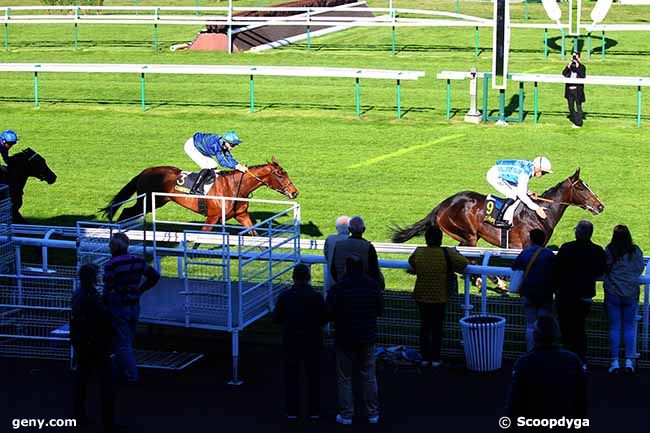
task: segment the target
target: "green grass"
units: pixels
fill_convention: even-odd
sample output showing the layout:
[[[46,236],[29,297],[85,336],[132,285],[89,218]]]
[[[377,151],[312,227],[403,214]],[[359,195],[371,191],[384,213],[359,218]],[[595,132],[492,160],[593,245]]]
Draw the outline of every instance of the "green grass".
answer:
[[[572,226],[582,217],[596,222],[595,241],[606,244],[614,224],[627,223],[640,247],[647,249],[650,239],[645,210],[650,182],[647,176],[650,116],[643,115],[643,128],[636,129],[636,88],[588,86],[584,129],[569,129],[562,86],[540,84],[541,123],[534,126],[532,119],[504,128],[463,124],[462,117],[468,106],[467,83],[454,83],[452,97],[453,119],[445,121],[445,85],[434,78],[440,70],[466,70],[473,66],[488,72],[491,61],[491,34],[481,30],[479,58],[474,58],[474,30],[399,28],[397,34],[398,54],[391,57],[389,28],[359,28],[313,40],[309,54],[304,43],[261,54],[241,53],[169,52],[169,44],[191,40],[198,28],[163,25],[160,29],[160,52],[152,52],[152,28],[145,26],[79,26],[80,50],[72,48],[72,26],[11,25],[8,51],[0,51],[0,62],[139,63],[287,65],[405,69],[426,71],[425,79],[402,83],[402,119],[395,119],[395,83],[365,80],[361,87],[363,116],[358,120],[354,115],[354,81],[342,79],[256,78],[256,113],[249,113],[247,77],[147,76],[147,112],[140,112],[140,78],[136,75],[40,74],[41,108],[33,108],[33,77],[27,73],[0,73],[0,128],[15,128],[22,138],[17,150],[30,145],[43,154],[60,178],[52,187],[33,181],[28,184],[23,214],[35,222],[71,224],[78,217],[88,218],[144,166],[171,164],[193,169],[181,146],[193,132],[236,130],[245,141],[234,155],[246,164],[260,164],[276,155],[300,191],[303,223],[316,227],[305,236],[320,238],[333,231],[334,220],[340,213],[360,214],[367,219],[369,240],[389,241],[389,224],[409,224],[421,218],[445,197],[462,190],[491,191],[485,180],[485,171],[499,158],[531,158],[542,153],[552,160],[557,174],[530,183],[538,193],[568,176],[578,167],[607,208],[598,218],[576,208],[569,209],[550,242],[559,244],[572,238]],[[606,60],[599,59],[599,40],[592,40],[593,58],[585,61],[590,75],[648,75],[650,46],[647,34],[611,33]],[[555,47],[547,61],[542,56],[543,33],[535,30],[518,30],[513,33],[510,71],[559,73],[565,64]],[[648,8],[614,6],[608,22],[637,22]],[[461,3],[462,13],[490,16],[491,6],[484,3]],[[530,4],[530,20],[541,20],[544,16],[540,4]],[[165,217],[189,218],[188,214],[170,205],[165,211]],[[260,189],[255,198],[282,199],[277,193]],[[396,0],[395,5],[413,7],[432,2]],[[190,1],[144,1],[140,4],[194,4]],[[442,10],[454,11],[455,2],[433,2]],[[513,5],[512,16],[523,17],[523,5]],[[532,112],[532,88],[528,88],[526,110]],[[507,98],[516,96],[516,85],[511,83]],[[9,0],[8,5],[39,3]],[[203,4],[222,5],[226,2],[199,2]],[[133,3],[105,1],[105,5]]]

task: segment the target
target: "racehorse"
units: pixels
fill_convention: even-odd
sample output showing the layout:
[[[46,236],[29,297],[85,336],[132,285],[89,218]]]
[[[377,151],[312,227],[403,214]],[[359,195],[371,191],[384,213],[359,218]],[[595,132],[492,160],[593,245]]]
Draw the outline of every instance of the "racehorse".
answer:
[[[244,173],[233,171],[221,173],[206,195],[217,196],[247,198],[250,194],[261,186],[265,186],[293,199],[297,197],[298,192],[286,172],[274,157],[272,161],[262,165],[249,167],[248,172]],[[171,166],[148,167],[128,182],[113,198],[105,208],[99,209],[111,220],[121,203],[135,194],[139,195],[146,194],[146,213],[150,212],[152,208],[152,193],[156,192],[167,193],[175,193],[175,186],[181,173],[179,168]],[[160,208],[171,200],[186,208],[206,216],[204,231],[211,231],[210,225],[226,221],[220,221],[222,216],[221,201],[185,196],[169,196],[157,197],[155,207]],[[234,217],[240,224],[250,228],[253,224],[248,211],[249,201],[226,201],[225,216],[226,220]],[[139,198],[134,205],[123,210],[117,221],[128,219],[140,213],[143,208],[143,198]]]
[[[406,228],[393,227],[393,242],[405,242],[413,237],[422,233],[431,225],[437,225],[444,232],[464,246],[475,246],[480,238],[496,246],[500,246],[500,230],[484,221],[486,196],[472,191],[464,191],[447,198],[432,210],[425,218]],[[509,248],[522,248],[528,245],[529,241],[528,235],[531,230],[536,228],[544,230],[547,242],[568,206],[573,205],[580,207],[596,215],[604,211],[604,206],[584,181],[580,179],[580,168],[574,174],[537,197],[547,209],[547,219],[542,219],[524,205],[523,209],[514,216],[509,238]]]
[[[53,184],[57,178],[56,174],[49,168],[45,159],[38,153],[30,148],[25,149],[8,157],[8,165],[6,170],[0,170],[0,183],[7,184],[9,187],[12,204],[12,223],[25,224],[26,222],[19,211],[23,203],[23,192],[27,181],[29,177],[34,177],[49,184]]]

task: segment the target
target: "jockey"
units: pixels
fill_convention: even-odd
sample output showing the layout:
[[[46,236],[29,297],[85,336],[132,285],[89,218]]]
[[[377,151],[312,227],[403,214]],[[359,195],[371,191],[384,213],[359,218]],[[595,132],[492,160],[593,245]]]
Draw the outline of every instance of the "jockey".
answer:
[[[528,189],[528,181],[534,176],[539,178],[548,173],[553,173],[550,160],[543,156],[538,156],[533,161],[521,160],[501,160],[497,161],[496,165],[489,169],[486,176],[487,180],[496,190],[505,195],[508,200],[503,213],[503,220],[512,226],[514,212],[518,205],[519,201],[523,202],[527,207],[536,212],[540,218],[545,219],[546,217],[545,208],[538,205],[531,198],[535,199],[537,195]]]
[[[207,182],[213,181],[215,177],[215,170],[219,165],[225,168],[231,169],[235,169],[244,173],[249,169],[236,161],[229,151],[242,142],[234,131],[229,131],[222,135],[207,133],[196,133],[185,142],[184,149],[188,155],[201,169],[198,177],[189,194],[198,194],[202,193],[202,185]]]
[[[0,154],[4,162],[8,165],[8,152],[11,147],[17,143],[18,137],[16,133],[12,130],[4,130],[0,135]]]

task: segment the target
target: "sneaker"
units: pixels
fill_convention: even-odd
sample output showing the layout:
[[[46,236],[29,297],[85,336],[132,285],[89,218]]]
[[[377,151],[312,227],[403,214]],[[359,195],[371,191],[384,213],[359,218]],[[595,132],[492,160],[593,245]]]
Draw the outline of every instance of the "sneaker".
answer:
[[[377,424],[379,421],[379,415],[375,415],[377,416],[372,416],[368,417],[368,423],[371,424]]]
[[[625,373],[628,374],[632,374],[635,372],[634,363],[631,359],[626,359],[625,362]]]
[[[313,415],[309,415],[309,420],[318,420],[320,419],[320,415],[318,414],[311,414]]]
[[[336,418],[336,422],[337,422],[344,425],[351,425],[352,423],[352,419],[345,418],[339,414],[337,414]]]
[[[432,363],[429,361],[421,361],[420,364],[421,367],[426,368],[430,367]]]
[[[620,368],[619,361],[617,360],[613,360],[608,370],[609,373],[612,374],[616,374],[620,372]]]
[[[582,127],[575,124],[572,124],[572,128],[576,129],[580,129]]]
[[[442,361],[433,361],[430,363],[432,368],[437,368],[443,365]]]
[[[296,415],[287,415],[287,420],[290,421],[294,421],[298,419],[298,416]]]
[[[581,367],[584,374],[588,373],[588,366],[585,362],[584,365],[583,363]]]

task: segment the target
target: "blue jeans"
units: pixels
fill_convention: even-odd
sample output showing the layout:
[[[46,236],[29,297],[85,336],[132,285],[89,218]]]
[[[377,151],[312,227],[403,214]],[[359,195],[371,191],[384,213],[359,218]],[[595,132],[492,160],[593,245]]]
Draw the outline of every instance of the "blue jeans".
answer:
[[[605,301],[609,323],[609,334],[611,353],[612,359],[618,359],[620,351],[620,339],[622,330],[625,349],[625,358],[636,358],[637,354],[635,345],[636,329],[636,317],[638,309],[638,301],[612,294],[606,294]]]
[[[526,335],[527,351],[532,351],[534,347],[534,326],[538,317],[551,314],[552,310],[552,304],[535,305],[531,303],[524,297],[524,311],[526,322]]]
[[[115,366],[115,372],[117,377],[126,379],[127,382],[136,382],[139,378],[133,346],[133,342],[136,332],[140,309],[139,304],[130,305],[126,305],[116,298],[111,298],[108,303],[109,309],[111,313],[114,336]]]

